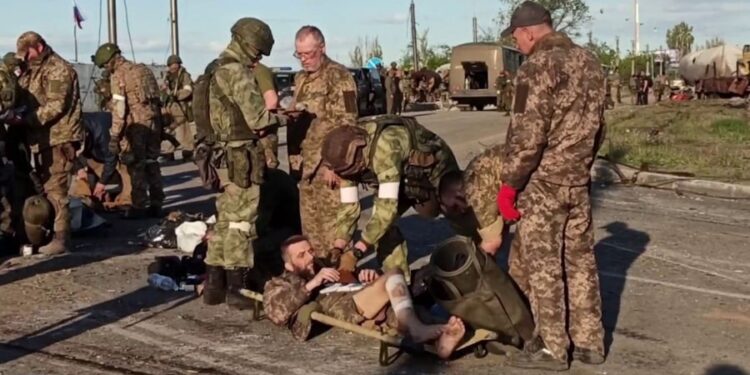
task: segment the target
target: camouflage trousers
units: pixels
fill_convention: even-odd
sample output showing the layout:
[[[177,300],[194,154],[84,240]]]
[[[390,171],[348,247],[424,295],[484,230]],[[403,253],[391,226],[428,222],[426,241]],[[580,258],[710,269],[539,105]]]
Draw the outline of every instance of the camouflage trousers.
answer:
[[[589,186],[570,187],[556,185],[533,179],[519,196],[518,207],[522,214],[513,239],[509,263],[511,276],[528,298],[536,324],[536,334],[540,336],[549,350],[558,359],[566,359],[571,339],[576,347],[588,349],[604,355],[601,301],[597,268],[593,250],[594,243],[589,192]]]
[[[254,264],[254,254],[252,242],[257,236],[256,225],[260,195],[260,185],[252,185],[248,188],[241,188],[234,183],[225,184],[223,192],[216,199],[217,219],[213,233],[208,241],[208,251],[205,261],[207,265],[223,267],[227,269],[244,268],[252,268]]]
[[[318,172],[313,176],[312,181],[301,180],[299,189],[300,199],[300,214],[302,226],[302,233],[308,237],[312,246],[315,251],[315,257],[322,259],[328,259],[335,239],[335,232],[336,218],[341,204],[340,199],[339,189],[331,189],[322,177],[322,173]]]
[[[265,136],[260,139],[260,142],[263,147],[266,162],[266,166],[269,168],[274,169],[278,168],[279,164],[278,155],[278,146],[279,142],[278,135],[274,130],[274,132]]]
[[[73,167],[73,161],[75,158],[76,148],[73,143],[65,143],[65,144],[49,147],[42,150],[34,155],[36,159],[36,170],[43,186],[43,190],[45,195],[50,202],[55,211],[54,228],[54,233],[65,234],[69,234],[70,228],[69,197],[68,197],[70,173]]]
[[[127,167],[127,171],[131,178],[132,190],[131,196],[133,208],[142,209],[149,205],[157,207],[161,207],[165,198],[160,167],[157,161],[160,150],[160,126],[153,121],[148,124],[129,124],[125,130],[125,138],[128,146],[123,148],[121,159]]]

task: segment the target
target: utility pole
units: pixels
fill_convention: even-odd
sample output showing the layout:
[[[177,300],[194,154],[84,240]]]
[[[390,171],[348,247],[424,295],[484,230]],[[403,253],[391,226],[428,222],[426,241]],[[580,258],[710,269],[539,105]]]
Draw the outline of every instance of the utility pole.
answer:
[[[648,44],[646,46],[646,53],[647,57],[646,64],[646,74],[647,76],[651,76],[651,72],[653,71],[652,64],[653,64],[652,59],[652,55],[650,52],[650,48]]]
[[[108,0],[107,4],[108,18],[108,40],[110,43],[117,44],[117,37],[116,4],[116,0]]]
[[[419,70],[419,61],[417,41],[417,36],[415,16],[415,5],[413,0],[412,0],[410,7],[411,31],[412,47],[413,61],[414,71]]]
[[[635,48],[634,46],[635,55],[639,55],[640,51],[640,27],[639,4],[639,0],[634,0],[634,10],[635,14],[634,18],[635,22],[635,28],[634,30],[635,34],[634,39],[635,37]]]
[[[615,52],[616,50],[616,66],[618,66],[619,68],[620,54],[620,50],[619,43],[620,41],[619,36],[616,36],[615,39],[615,43],[616,47]]]
[[[472,20],[473,30],[473,42],[476,43],[478,42],[478,31],[477,18],[475,17],[474,16]]]
[[[171,30],[171,51],[173,55],[179,56],[179,44],[178,21],[178,0],[170,0],[170,6],[171,14],[170,12]]]

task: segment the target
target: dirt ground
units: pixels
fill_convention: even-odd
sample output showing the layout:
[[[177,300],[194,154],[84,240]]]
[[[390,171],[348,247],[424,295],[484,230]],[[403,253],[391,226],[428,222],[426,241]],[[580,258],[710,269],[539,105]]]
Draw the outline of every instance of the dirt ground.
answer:
[[[205,307],[188,292],[161,292],[147,286],[146,266],[156,255],[177,254],[170,250],[142,248],[135,235],[156,221],[124,222],[112,218],[111,228],[75,240],[74,252],[54,258],[36,257],[5,259],[0,268],[0,375],[54,374],[432,374],[537,374],[504,366],[503,358],[491,355],[480,360],[465,352],[453,361],[442,362],[428,356],[400,355],[390,367],[379,367],[377,342],[346,332],[328,330],[306,343],[296,342],[286,330],[275,327],[269,321],[251,322],[250,313],[229,312],[225,307]],[[750,371],[750,202],[677,195],[672,192],[629,187],[597,185],[594,189],[596,253],[600,271],[608,361],[600,366],[572,365],[571,374],[609,374],[740,375]],[[482,147],[503,140],[508,118],[493,112],[442,112],[418,117],[448,141],[463,164]],[[168,185],[168,206],[192,212],[212,210],[211,197],[201,189],[191,164],[175,164],[162,168]],[[443,220],[428,222],[409,215],[399,222],[409,242],[412,259],[427,254],[434,245],[451,234]]]

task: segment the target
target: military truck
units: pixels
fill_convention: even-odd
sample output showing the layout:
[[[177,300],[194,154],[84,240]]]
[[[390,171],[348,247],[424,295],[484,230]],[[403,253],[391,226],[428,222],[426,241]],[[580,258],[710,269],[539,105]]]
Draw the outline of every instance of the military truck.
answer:
[[[467,43],[456,46],[452,48],[449,91],[451,99],[459,105],[467,105],[481,111],[487,104],[495,104],[497,96],[495,85],[495,80],[500,72],[504,70],[509,72],[514,76],[519,67],[524,60],[524,56],[517,49],[495,43]]]

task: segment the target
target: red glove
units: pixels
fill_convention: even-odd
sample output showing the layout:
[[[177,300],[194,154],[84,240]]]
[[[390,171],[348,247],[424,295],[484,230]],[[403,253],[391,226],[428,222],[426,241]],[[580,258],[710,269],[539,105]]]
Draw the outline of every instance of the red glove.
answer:
[[[498,193],[497,198],[497,203],[498,209],[502,216],[506,221],[515,221],[519,219],[521,215],[519,211],[515,208],[515,204],[517,192],[515,189],[510,186],[506,185],[502,185]]]

